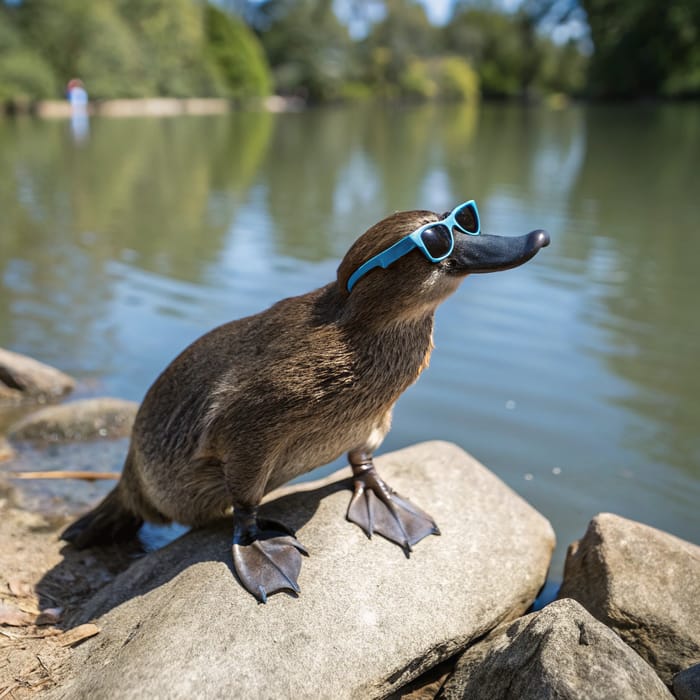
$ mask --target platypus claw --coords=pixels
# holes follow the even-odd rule
[[[234,568],[243,586],[260,602],[266,603],[268,595],[285,590],[298,594],[300,590],[297,580],[301,567],[301,554],[308,556],[308,552],[287,527],[279,523],[265,520],[255,521],[250,527],[250,519],[235,519],[233,550]]]
[[[354,493],[347,512],[347,519],[360,526],[370,539],[375,532],[394,542],[402,547],[408,557],[413,546],[425,537],[432,534],[439,535],[440,531],[433,519],[426,513],[406,499],[400,496],[389,487],[378,474],[373,466],[363,465],[363,469],[354,469]]]

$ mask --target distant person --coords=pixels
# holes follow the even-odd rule
[[[67,96],[70,103],[73,114],[77,114],[82,115],[87,114],[88,94],[81,79],[74,78],[69,81],[67,87]]]
[[[78,78],[74,78],[69,81],[67,85],[66,92],[71,108],[71,127],[76,142],[80,143],[87,139],[89,132],[88,107],[88,94],[82,81]]]

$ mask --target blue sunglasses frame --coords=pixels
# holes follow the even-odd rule
[[[466,234],[475,236],[480,234],[481,230],[480,218],[475,200],[470,200],[457,206],[443,219],[423,225],[414,231],[363,263],[349,278],[347,284],[347,291],[350,292],[359,279],[376,267],[386,268],[417,247],[430,262],[435,263],[442,261],[450,255],[454,248],[454,227]],[[435,257],[429,252],[421,236],[426,230],[441,224],[446,225],[452,240],[449,249],[445,254]],[[472,208],[475,216],[477,227],[477,231],[469,231],[459,224],[456,217],[466,207]]]

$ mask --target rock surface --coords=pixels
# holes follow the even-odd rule
[[[139,561],[99,592],[72,625],[94,618],[103,632],[77,648],[65,677],[71,680],[48,696],[55,698],[98,697],[152,697],[369,698],[384,697],[502,622],[519,616],[529,607],[545,578],[555,541],[551,526],[544,518],[480,464],[455,445],[431,441],[376,459],[378,470],[395,489],[432,513],[443,534],[420,541],[409,560],[397,546],[378,536],[370,540],[344,517],[351,496],[347,469],[322,481],[290,487],[264,506],[265,516],[278,519],[294,529],[311,554],[302,564],[299,599],[279,593],[260,606],[237,582],[231,570],[230,524],[190,533]]]
[[[465,652],[438,697],[444,700],[483,698],[490,700],[539,700],[543,698],[556,698],[560,700],[660,700],[673,698],[671,694],[653,670],[612,631],[599,622],[572,599],[562,599],[547,606],[540,611],[501,625],[485,639],[477,643]]]
[[[71,377],[56,369],[23,355],[0,348],[0,404],[12,404],[27,401],[46,401],[55,400],[70,392],[75,387],[75,382]]]
[[[10,459],[14,456],[14,451],[10,444],[8,443],[6,439],[0,436],[0,462],[6,461]]]
[[[673,679],[673,691],[677,700],[700,700],[700,663],[699,663],[677,674]]]
[[[700,661],[700,547],[648,526],[605,512],[591,521],[583,538],[569,547],[565,567],[564,580],[558,596],[575,598],[596,618],[613,629],[655,669],[666,684],[670,685],[674,674]]]
[[[58,443],[109,438],[129,437],[139,403],[113,398],[92,398],[43,408],[26,416],[10,427],[8,434],[11,440],[39,443]]]

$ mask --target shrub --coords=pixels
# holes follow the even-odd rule
[[[426,100],[436,97],[438,93],[438,87],[435,80],[431,74],[429,65],[426,61],[418,59],[413,59],[409,64],[407,68],[400,78],[399,84],[400,90],[402,95],[409,98]]]
[[[439,89],[439,96],[444,99],[458,101],[475,102],[479,100],[480,94],[479,76],[466,60],[457,56],[449,56],[438,59],[435,70]]]
[[[0,100],[5,101],[15,99],[37,99],[55,96],[57,90],[56,79],[47,63],[36,53],[27,49],[20,48],[0,53]]]
[[[225,91],[230,97],[249,97],[269,95],[272,88],[272,79],[262,47],[252,31],[242,22],[208,3],[205,9],[205,28],[207,44],[207,53],[210,59],[217,68],[222,79]]]

